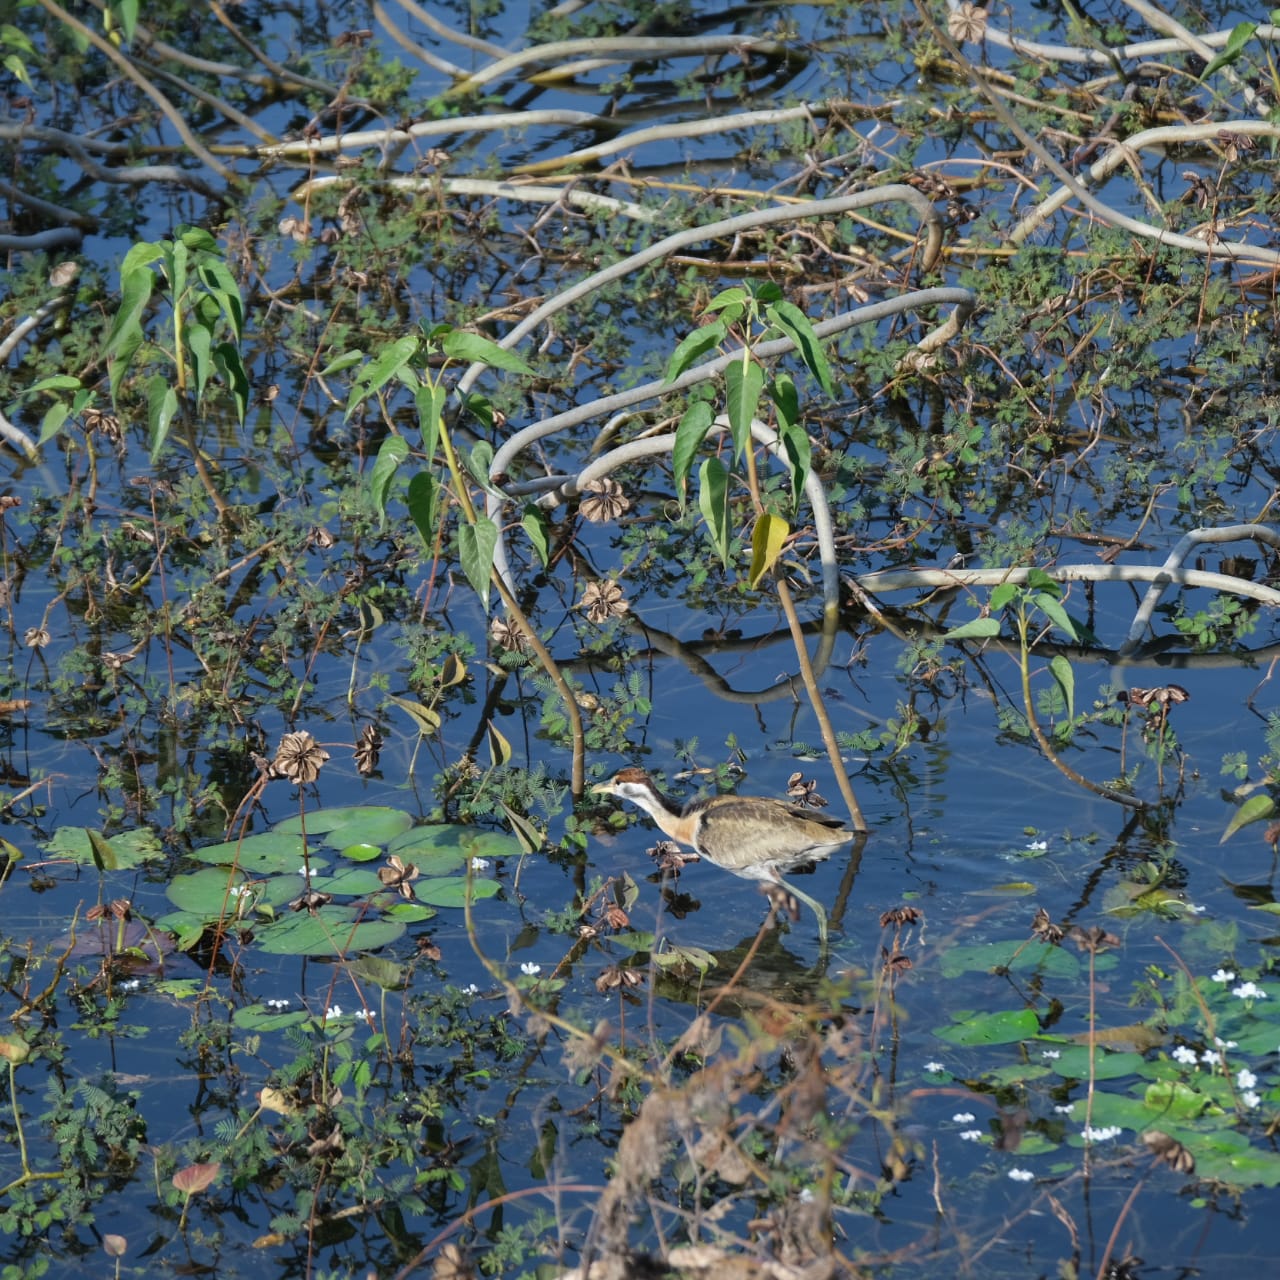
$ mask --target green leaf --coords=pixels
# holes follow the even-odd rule
[[[729,497],[728,472],[718,458],[712,457],[705,460],[700,467],[699,507],[706,523],[715,549],[726,569],[729,564]]]
[[[680,342],[668,361],[664,375],[664,382],[672,383],[703,354],[718,347],[728,334],[728,328],[722,319],[717,319],[695,330]]]
[[[756,588],[761,580],[774,567],[789,534],[789,524],[781,518],[766,511],[758,517],[752,535],[752,556],[749,574],[749,584],[752,589]]]
[[[687,498],[688,475],[694,458],[701,447],[715,417],[711,406],[706,400],[696,400],[689,404],[682,415],[676,431],[673,447],[673,461],[674,479],[682,508]]]
[[[160,374],[154,374],[147,383],[148,421],[151,446],[150,457],[153,464],[157,461],[166,441],[172,421],[178,410],[177,394],[169,379]]]
[[[257,929],[257,947],[264,953],[278,955],[335,955],[374,950],[395,941],[405,933],[405,923],[394,920],[357,921],[357,912],[352,908],[328,903],[314,914],[303,912],[285,917],[267,927]]]
[[[766,316],[794,342],[805,365],[817,379],[828,396],[835,396],[835,387],[830,366],[810,320],[800,308],[788,301],[779,301],[766,307]]]
[[[452,359],[474,363],[479,362],[504,371],[531,376],[536,373],[521,356],[476,333],[451,328],[443,337],[441,344],[444,353]]]
[[[41,422],[41,428],[37,441],[38,446],[44,444],[60,430],[69,415],[69,405],[61,401],[57,401],[43,414]]]
[[[1270,818],[1275,813],[1275,803],[1269,795],[1259,794],[1251,797],[1236,811],[1219,841],[1220,844],[1224,843],[1241,828],[1252,823]]]
[[[351,389],[344,419],[348,421],[358,406],[408,367],[418,348],[418,341],[413,335],[407,335],[383,348],[356,378]]]
[[[752,444],[751,425],[758,415],[759,403],[764,384],[764,370],[753,359],[734,360],[725,371],[727,394],[727,413],[737,461]]]
[[[420,736],[425,737],[432,735],[441,727],[441,717],[432,709],[415,701],[394,696],[388,695],[390,701],[410,715],[418,729]]]
[[[1201,74],[1201,79],[1206,80],[1218,70],[1235,62],[1254,35],[1258,24],[1246,21],[1238,24],[1234,27],[1223,50],[1212,59]]]
[[[215,346],[213,352],[214,364],[231,393],[236,407],[239,422],[243,425],[247,412],[249,400],[249,381],[238,346],[228,342],[222,342]]]
[[[972,1011],[953,1016],[956,1020],[952,1025],[933,1029],[933,1034],[947,1043],[960,1046],[985,1046],[1015,1043],[1035,1037],[1039,1029],[1037,1016],[1031,1008],[985,1014]]]
[[[1074,623],[1057,598],[1043,592],[1039,592],[1033,596],[1033,603],[1049,618],[1052,623],[1073,640],[1079,640],[1078,633]]]
[[[462,909],[466,904],[468,892],[466,877],[453,877],[418,881],[413,885],[416,899],[431,906]],[[471,900],[476,901],[493,897],[501,890],[498,881],[472,877],[470,885]]]
[[[780,416],[779,421],[779,437],[791,474],[791,506],[793,511],[798,511],[811,466],[812,446],[808,433],[799,422],[791,422]]]
[[[548,566],[550,550],[550,524],[546,514],[542,509],[534,504],[527,504],[524,508],[520,524],[528,536],[540,563],[544,569]]]
[[[723,312],[728,323],[735,323],[742,317],[753,300],[747,290],[739,286],[734,286],[719,292],[705,307],[706,313]]]
[[[991,593],[989,603],[989,609],[992,614],[997,614],[1003,611],[1018,594],[1021,588],[1013,583],[1005,582],[996,586]]]
[[[501,807],[524,853],[536,854],[545,846],[546,832],[528,817],[517,812],[503,801]]]
[[[407,494],[407,505],[410,515],[428,550],[433,548],[438,532],[436,524],[438,512],[437,499],[440,487],[432,475],[425,471],[420,471],[410,479]]]
[[[486,738],[493,768],[498,768],[504,766],[511,760],[513,753],[510,743],[500,731],[489,720],[486,724]]]
[[[129,249],[121,268],[121,300],[107,337],[104,354],[110,366],[110,392],[114,400],[129,369],[133,357],[143,340],[141,317],[151,296],[156,277],[148,267],[161,253],[156,245],[142,244]]]
[[[212,347],[212,336],[210,330],[203,324],[194,320],[185,330],[186,343],[195,375],[195,395],[197,405],[202,401],[205,386],[212,367],[211,353]]]
[[[388,435],[380,447],[369,477],[369,493],[380,522],[380,527],[386,527],[386,501],[390,485],[399,467],[409,454],[409,445],[400,435]]]
[[[1049,661],[1049,670],[1062,692],[1067,707],[1067,718],[1070,722],[1074,717],[1074,673],[1070,661],[1062,655],[1055,655]]]
[[[458,527],[457,540],[459,560],[466,576],[479,597],[484,611],[488,612],[492,570],[498,537],[498,528],[487,516],[477,515],[473,524],[464,523]]]
[[[427,384],[419,387],[415,394],[415,400],[425,456],[429,462],[433,459],[438,445],[442,419],[447,403],[447,391],[441,386]]]
[[[999,635],[1001,628],[999,620],[991,617],[980,617],[944,632],[944,638],[949,640],[966,639],[980,639],[991,638]]]

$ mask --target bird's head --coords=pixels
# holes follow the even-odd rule
[[[596,794],[607,794],[636,803],[648,809],[649,803],[660,797],[654,782],[643,769],[636,767],[629,767],[621,770],[608,780],[593,786],[592,791]]]

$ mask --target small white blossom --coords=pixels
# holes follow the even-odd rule
[[[1008,1176],[1010,1179],[1021,1182],[1027,1182],[1033,1180],[1035,1176],[1032,1171],[1024,1169],[1014,1168],[1009,1171]]]
[[[1232,989],[1232,995],[1242,999],[1266,999],[1266,992],[1252,981],[1247,981]]]
[[[1082,1131],[1082,1135],[1085,1140],[1091,1142],[1107,1141],[1119,1136],[1122,1130],[1119,1126],[1095,1127],[1087,1127]]]
[[[1257,1082],[1257,1078],[1255,1074],[1247,1068],[1242,1068],[1238,1073],[1236,1077],[1236,1082],[1239,1088],[1246,1090],[1252,1090]]]
[[[1247,1109],[1252,1109],[1257,1107],[1261,1100],[1259,1095],[1255,1091],[1249,1090],[1242,1095],[1240,1100],[1243,1106]]]
[[[473,872],[485,871],[491,865],[488,859],[481,857],[472,857],[470,863],[470,867]]]
[[[960,1132],[959,1136],[961,1140],[970,1141],[979,1141],[983,1135],[982,1130],[978,1129],[971,1129]]]
[[[324,1017],[326,1021],[341,1019],[343,1011],[340,1006],[336,1005],[326,1009]]]
[[[118,991],[130,992],[138,990],[141,985],[140,979],[135,978],[122,981],[115,985]]]
[[[937,1062],[926,1062],[923,1067],[926,1072],[933,1073],[942,1073],[945,1069],[944,1064]]]
[[[1233,982],[1237,975],[1232,971],[1220,968],[1216,972],[1211,975],[1211,979],[1216,982],[1223,983]]]
[[[1185,1045],[1179,1045],[1173,1049],[1171,1056],[1174,1060],[1184,1065],[1195,1065],[1199,1059],[1196,1051]]]
[[[288,998],[269,998],[264,1001],[264,1005],[269,1009],[275,1010],[279,1011],[288,1008],[291,1002]]]
[[[1238,1047],[1238,1042],[1231,1040],[1224,1040],[1219,1037],[1215,1036],[1214,1043],[1217,1048],[1223,1050],[1230,1050]]]
[[[952,1120],[956,1123],[961,1124],[968,1124],[973,1122],[975,1118],[974,1114],[966,1112],[953,1114]]]
[[[801,1204],[813,1204],[815,1197],[811,1188],[806,1187],[801,1189],[798,1199]]]
[[[1048,845],[1047,840],[1031,841],[1026,847],[1027,851],[1038,852],[1047,851]]]
[[[1075,1107],[1075,1103],[1069,1103],[1064,1105],[1055,1105],[1054,1110],[1056,1114],[1069,1115],[1073,1113]]]
[[[1201,1053],[1200,1058],[1201,1061],[1208,1064],[1216,1064],[1219,1060],[1219,1054],[1214,1050],[1206,1050]]]
[[[1189,914],[1198,916],[1204,914],[1209,910],[1206,905],[1188,903],[1184,905],[1184,910]]]
[[[1057,1060],[1061,1055],[1059,1050],[1053,1049],[1047,1049],[1042,1051],[1042,1057],[1047,1060]]]
[[[478,985],[472,983],[461,989],[460,993],[464,995],[473,996],[479,993]]]
[[[542,967],[540,964],[532,962],[525,962],[521,964],[521,972],[527,976],[535,976],[541,972]]]

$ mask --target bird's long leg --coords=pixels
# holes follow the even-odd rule
[[[815,915],[817,920],[819,936],[821,946],[825,950],[828,939],[826,911],[822,905],[816,900],[795,887],[792,883],[783,879],[779,876],[775,881],[797,899],[808,905]]]

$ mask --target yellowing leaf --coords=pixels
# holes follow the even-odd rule
[[[752,556],[748,584],[754,589],[776,563],[789,534],[788,521],[769,513],[762,513],[757,520],[752,535]]]

